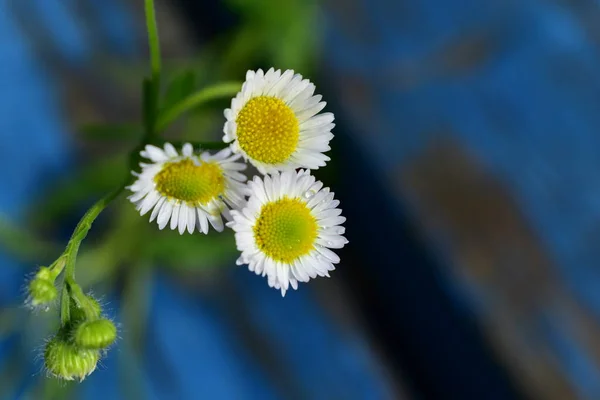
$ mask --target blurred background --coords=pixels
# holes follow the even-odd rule
[[[282,298],[265,280],[237,266],[233,235],[181,236],[148,223],[122,197],[103,214],[84,243],[78,261],[78,280],[100,297],[110,316],[120,324],[120,340],[97,371],[81,384],[61,384],[45,378],[40,355],[58,320],[55,312],[32,314],[22,307],[24,278],[59,255],[80,216],[97,198],[121,182],[127,172],[127,155],[140,138],[140,82],[149,71],[142,0],[0,0],[0,389],[0,399],[550,399],[600,399],[600,74],[600,2],[593,0],[284,0],[156,0],[165,71],[165,109],[191,91],[221,80],[242,80],[247,68],[293,68],[315,82],[337,118],[330,164],[316,173],[341,199],[350,244],[340,252],[343,261],[330,279],[317,279]],[[173,140],[220,140],[226,99],[187,115],[166,133]]]

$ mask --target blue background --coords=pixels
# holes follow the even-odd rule
[[[174,278],[161,272],[150,276],[151,298],[144,360],[130,356],[127,345],[112,349],[103,367],[81,385],[86,398],[298,398],[333,399],[431,398],[435,399],[600,398],[600,359],[597,335],[600,306],[599,234],[600,208],[600,116],[599,43],[600,2],[589,0],[554,2],[503,0],[422,0],[406,2],[350,0],[324,3],[321,23],[323,44],[317,78],[338,121],[334,150],[340,160],[335,168],[352,246],[335,276],[351,299],[352,323],[348,323],[329,307],[337,295],[335,289],[325,298],[308,285],[282,299],[260,279],[240,268],[226,272],[226,293],[188,291]],[[60,102],[61,87],[44,52],[32,46],[19,24],[14,1],[0,0],[0,172],[0,211],[15,222],[24,221],[27,204],[41,196],[57,177],[69,174],[82,159],[68,123],[68,111]],[[522,230],[505,232],[501,214],[476,227],[494,234],[492,247],[514,258],[496,263],[494,251],[476,263],[463,254],[461,227],[472,226],[469,212],[452,221],[439,216],[437,207],[444,209],[444,198],[432,203],[405,176],[449,163],[445,156],[456,151],[456,161],[476,160],[473,168],[500,193],[483,199],[513,205]],[[68,1],[48,0],[24,2],[28,17],[45,27],[63,62],[75,68],[90,62],[93,53],[83,34],[85,25]],[[97,14],[96,34],[108,51],[127,64],[140,59],[134,7],[116,0],[87,3]],[[8,308],[21,301],[20,288],[28,268],[0,252],[0,304]],[[41,379],[31,351],[23,349],[16,379],[10,379],[9,398],[32,398],[30,388]],[[12,349],[31,343],[14,333],[0,344],[0,375],[16,370],[8,357]],[[214,2],[207,2],[207,18],[228,10]],[[457,186],[461,201],[477,203],[478,196]],[[526,262],[531,247],[544,256],[539,265]],[[490,279],[480,277],[489,262],[495,274]],[[113,313],[119,321],[119,298],[115,295]]]

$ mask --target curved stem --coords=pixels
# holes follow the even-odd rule
[[[66,251],[67,257],[65,273],[65,279],[74,279],[74,266],[80,244],[89,231],[93,222],[106,206],[123,191],[124,187],[119,187],[118,189],[111,192],[98,201],[86,212],[77,225],[67,246],[67,250]]]
[[[160,132],[167,128],[170,123],[171,123],[184,113],[193,109],[209,101],[224,97],[232,97],[240,90],[241,84],[240,82],[223,82],[203,89],[198,92],[191,95],[177,103],[159,115],[156,125],[156,131]]]
[[[66,258],[65,265],[64,285],[61,303],[61,320],[64,326],[70,319],[68,302],[70,301],[69,289],[69,285],[75,282],[75,263],[81,242],[85,238],[91,227],[93,222],[109,203],[117,197],[123,190],[125,186],[122,186],[111,192],[95,203],[84,215],[79,222],[75,229],[64,253]]]

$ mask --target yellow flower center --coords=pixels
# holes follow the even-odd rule
[[[259,216],[253,230],[255,240],[259,249],[272,259],[286,263],[290,263],[297,258],[307,254],[314,248],[314,243],[317,236],[317,223],[306,204],[300,200],[285,197],[279,200],[263,205]]]
[[[222,169],[219,165],[213,162],[203,163],[197,166],[190,158],[179,161],[165,164],[163,168],[154,178],[157,191],[164,196],[191,203],[204,205],[224,192],[225,185],[225,181]]]
[[[259,96],[249,100],[240,111],[236,120],[237,128],[237,137],[239,145],[251,158],[267,164],[276,164],[286,161],[296,149],[299,137],[299,123],[292,109],[279,98],[267,96]]]

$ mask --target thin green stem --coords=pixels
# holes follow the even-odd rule
[[[205,88],[191,95],[177,103],[159,115],[158,119],[156,122],[156,131],[160,132],[167,128],[171,123],[183,114],[209,101],[225,97],[232,97],[240,90],[241,84],[240,82],[223,82]]]
[[[151,63],[152,78],[156,86],[158,86],[160,76],[161,68],[160,45],[159,40],[155,12],[154,0],[145,0],[145,8],[146,20],[149,44]]]
[[[61,320],[64,326],[70,320],[69,311],[69,306],[68,302],[70,301],[69,286],[75,283],[75,264],[78,252],[81,242],[86,236],[90,229],[94,221],[98,216],[106,207],[113,200],[124,190],[124,186],[122,186],[111,192],[94,204],[84,215],[79,222],[75,229],[64,253],[66,258],[65,265],[64,285],[61,302]]]
[[[66,264],[65,275],[66,280],[74,279],[74,267],[79,247],[81,242],[86,236],[90,229],[92,224],[97,217],[109,203],[113,200],[123,191],[124,187],[119,187],[118,189],[109,193],[98,201],[86,212],[77,225],[67,246],[66,254],[67,258]]]
[[[61,309],[60,313],[61,323],[64,326],[68,324],[71,318],[70,315],[70,299],[69,288],[66,280],[62,288],[60,305]]]
[[[143,85],[143,110],[145,133],[143,141],[150,142],[157,133],[156,124],[160,92],[161,66],[160,44],[156,20],[154,0],[145,0],[145,11],[150,55],[151,77],[144,80]]]

